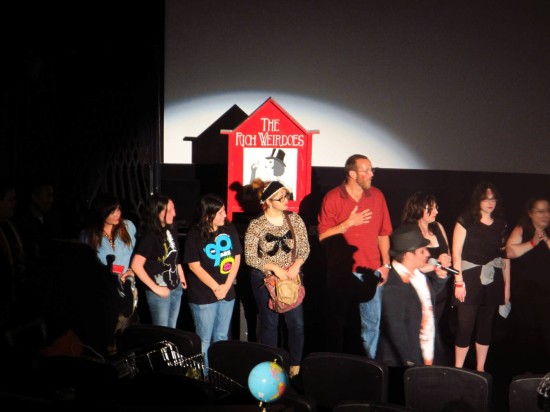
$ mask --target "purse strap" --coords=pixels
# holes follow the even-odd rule
[[[290,213],[284,212],[283,213],[286,221],[288,225],[291,232],[294,243],[294,247],[292,249],[292,255],[291,260],[292,258],[292,264],[296,259],[296,249],[297,241],[293,226],[289,217]]]

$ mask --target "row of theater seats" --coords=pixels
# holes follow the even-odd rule
[[[128,327],[117,341],[118,355],[110,360],[56,356],[43,359],[34,377],[25,376],[24,382],[36,389],[31,393],[16,390],[3,392],[0,399],[21,402],[37,408],[30,410],[45,410],[46,406],[63,406],[67,411],[85,406],[98,406],[104,411],[151,411],[162,406],[163,410],[194,411],[259,411],[259,405],[248,389],[248,375],[259,362],[275,361],[288,371],[290,354],[284,349],[270,347],[257,343],[231,340],[213,343],[208,352],[209,368],[202,368],[200,337],[192,332],[144,324]],[[449,411],[501,412],[494,409],[492,392],[493,384],[491,375],[464,369],[436,366],[407,368],[403,376],[404,402],[399,404],[388,402],[389,379],[388,369],[379,363],[362,356],[338,353],[316,352],[307,354],[302,363],[301,373],[281,398],[269,405],[270,412],[289,411],[301,412],[408,411],[434,412]],[[543,411],[545,407],[537,390],[543,375],[515,376],[509,388],[509,412]]]
[[[494,411],[493,396],[493,380],[490,374],[449,367],[437,366],[407,368],[404,373],[404,405],[388,403],[388,369],[382,364],[362,356],[339,353],[315,352],[309,354],[303,359],[300,380],[291,387],[283,398],[272,405],[272,410],[277,407],[281,410],[309,411],[403,411],[407,410],[427,412],[436,411]],[[248,376],[253,367],[261,362],[275,360],[288,371],[289,365],[289,353],[284,349],[265,346],[257,343],[232,340],[212,344],[209,351],[209,364],[211,369],[237,382],[244,389],[237,395],[233,394],[224,400],[227,405],[233,402],[256,403],[247,390]],[[200,339],[193,332],[177,331],[146,325],[137,325],[126,331],[121,340],[119,350],[127,350],[138,345],[146,345],[162,339],[172,339],[186,356],[200,353]],[[544,410],[543,400],[536,390],[542,379],[543,375],[522,375],[514,378],[510,384],[509,393],[510,412],[527,412]],[[152,330],[160,331],[158,336]]]

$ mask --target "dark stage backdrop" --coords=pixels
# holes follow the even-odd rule
[[[321,1],[255,2],[173,1],[147,3],[98,1],[89,10],[65,9],[60,5],[11,5],[5,12],[15,24],[8,35],[6,74],[2,79],[0,173],[16,182],[23,201],[29,180],[48,176],[55,185],[57,206],[75,230],[90,199],[100,190],[111,190],[129,202],[133,216],[149,192],[160,189],[176,199],[183,227],[188,223],[200,195],[208,190],[225,194],[227,167],[225,150],[208,141],[201,146],[214,152],[198,153],[195,165],[166,162],[166,113],[175,111],[177,121],[193,127],[176,135],[178,141],[208,131],[215,143],[214,129],[229,128],[261,104],[271,94],[307,129],[321,129],[314,137],[312,197],[303,209],[311,223],[321,195],[341,180],[346,156],[363,151],[380,169],[373,182],[385,191],[395,224],[407,195],[418,189],[432,190],[441,200],[441,221],[452,223],[475,181],[489,177],[500,186],[512,221],[528,194],[550,188],[549,152],[548,45],[548,1],[512,2],[489,6],[470,3],[349,1],[344,4]],[[201,110],[203,98],[215,109],[200,116]],[[178,149],[172,151],[178,161],[192,154]],[[230,123],[216,121],[230,111]]]
[[[527,199],[534,194],[540,194],[550,197],[550,174],[534,174],[483,172],[464,172],[441,170],[382,169],[377,169],[372,185],[381,189],[386,197],[392,223],[396,228],[400,223],[401,215],[406,199],[416,191],[423,191],[434,194],[438,200],[439,208],[438,220],[442,223],[451,241],[453,228],[457,218],[468,206],[470,194],[477,183],[483,180],[488,180],[494,183],[501,192],[503,212],[511,228],[515,224]],[[225,193],[227,182],[227,165],[188,165],[166,164],[161,167],[162,185],[174,198],[178,216],[184,226],[189,224],[201,195],[207,193]],[[342,182],[345,175],[344,167],[312,167],[312,191],[304,200],[300,206],[300,213],[309,228],[311,242],[316,242],[317,216],[325,193]],[[246,212],[241,214],[235,214],[234,221],[243,226],[256,212]]]
[[[22,200],[31,179],[50,178],[55,186],[55,207],[69,239],[77,234],[88,202],[100,190],[112,191],[127,202],[132,219],[149,193],[159,189],[175,199],[183,237],[201,193],[213,191],[224,195],[227,182],[226,152],[208,141],[200,146],[215,150],[198,154],[195,164],[182,163],[192,153],[182,147],[184,137],[199,136],[230,110],[230,123],[240,118],[242,108],[248,115],[271,95],[306,128],[321,130],[314,143],[312,192],[299,210],[309,226],[312,254],[305,267],[309,291],[308,315],[315,314],[325,301],[315,299],[315,289],[323,289],[323,253],[316,239],[316,217],[323,194],[342,180],[346,156],[363,151],[380,168],[373,183],[385,193],[394,225],[398,224],[404,201],[416,189],[435,193],[441,206],[439,218],[450,235],[457,215],[464,209],[473,185],[488,177],[501,189],[507,218],[513,224],[525,199],[532,193],[550,190],[549,152],[549,2],[545,0],[485,2],[295,0],[232,1],[200,0],[139,2],[98,0],[92,3],[71,4],[13,2],[3,8],[5,47],[0,106],[0,175],[16,182]],[[322,340],[316,332],[323,319],[308,319],[308,346]],[[239,216],[236,222],[243,229],[247,217]],[[185,329],[190,325],[188,313],[182,320]],[[172,139],[177,148],[169,150]]]
[[[528,173],[549,174],[548,155],[550,151],[550,98],[550,4],[547,0],[490,2],[421,0],[411,2],[399,0],[375,1],[353,0],[338,3],[332,0],[264,1],[166,0],[164,161],[168,163],[191,162],[190,145],[181,139],[197,136],[235,103],[249,114],[271,96],[286,109],[307,129],[320,129],[313,143],[313,166],[341,167],[348,155],[358,152],[367,154],[379,168]]]

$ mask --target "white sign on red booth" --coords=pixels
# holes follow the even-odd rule
[[[260,178],[265,181],[277,180],[281,182],[292,191],[293,196],[289,203],[289,210],[298,212],[300,203],[311,191],[311,169],[312,135],[320,132],[317,130],[306,130],[275,101],[270,97],[234,130],[221,130],[222,134],[228,135],[228,175],[227,214],[230,221],[234,213],[241,213],[257,209],[258,200],[250,190],[250,184],[254,178]]]

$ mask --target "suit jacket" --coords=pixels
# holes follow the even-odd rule
[[[419,338],[422,315],[421,303],[417,293],[412,284],[403,282],[399,274],[392,268],[389,273],[387,282],[384,286],[382,297],[382,309],[379,344],[376,358],[391,367],[398,367],[418,365],[424,365]],[[432,305],[434,305],[436,296],[444,287],[447,280],[436,277],[427,277],[427,284],[431,295]],[[438,337],[436,322],[435,351],[439,345],[437,344]],[[437,358],[437,352],[434,357]]]

